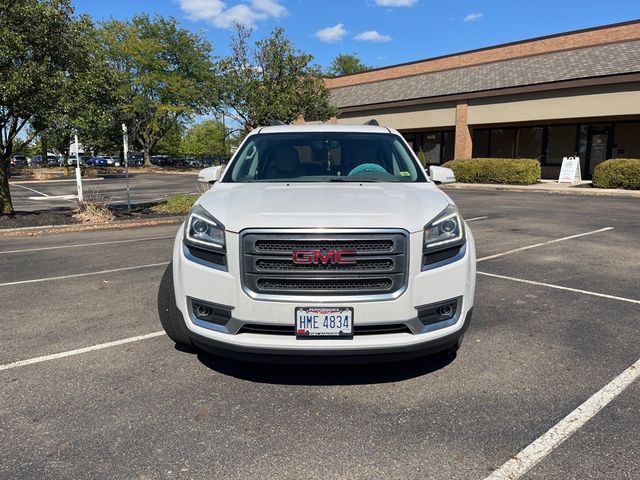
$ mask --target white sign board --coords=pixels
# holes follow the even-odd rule
[[[582,181],[581,176],[580,161],[579,157],[564,157],[563,160],[559,177],[558,183],[572,183]]]

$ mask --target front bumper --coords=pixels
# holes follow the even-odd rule
[[[410,263],[407,287],[397,299],[360,301],[356,297],[350,302],[339,301],[339,306],[349,306],[354,308],[354,324],[371,326],[394,324],[408,326],[407,332],[358,335],[348,339],[298,339],[292,334],[239,333],[243,324],[256,324],[293,327],[295,306],[331,305],[326,299],[312,298],[287,299],[280,301],[253,299],[244,291],[240,280],[239,235],[227,233],[228,272],[187,259],[183,250],[181,229],[177,234],[173,257],[174,286],[177,306],[182,314],[191,339],[199,347],[248,359],[254,354],[261,356],[268,355],[282,359],[291,356],[321,357],[384,356],[413,356],[436,352],[454,345],[463,334],[470,322],[475,286],[475,246],[471,231],[467,228],[467,247],[463,258],[441,267],[422,271],[420,263],[422,254],[422,232],[411,234],[409,252]],[[453,319],[437,324],[422,325],[417,318],[417,308],[453,298],[459,299],[459,307]],[[224,325],[202,322],[194,316],[190,303],[190,298],[231,308],[231,320]]]

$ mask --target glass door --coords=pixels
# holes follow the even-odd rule
[[[594,170],[596,166],[609,158],[609,141],[611,133],[611,125],[591,125],[589,129],[589,148],[588,146],[589,178],[593,175]]]

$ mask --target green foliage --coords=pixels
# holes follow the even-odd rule
[[[354,54],[338,54],[333,60],[326,73],[330,77],[335,77],[357,73],[372,68],[360,62],[362,61]]]
[[[540,163],[534,159],[511,159],[481,158],[479,159],[463,159],[446,162],[443,166],[453,170],[457,181],[464,183],[516,184],[534,184],[541,178],[541,170]]]
[[[640,190],[640,159],[610,159],[596,166],[593,176],[593,186],[599,188],[612,188],[623,189]]]
[[[152,207],[152,211],[162,213],[187,214],[198,197],[198,195],[186,194],[182,194],[180,195],[175,195],[170,197],[165,201]]]
[[[225,156],[228,150],[227,147],[226,130],[221,122],[214,120],[206,120],[190,127],[184,135],[180,144],[180,153],[184,155],[209,156]]]
[[[95,28],[89,20],[83,17],[77,23],[77,43],[76,48],[81,54],[58,94],[56,109],[43,116],[37,115],[32,123],[41,127],[40,137],[46,137],[48,147],[67,157],[74,132],[78,134],[80,140],[84,143],[106,129],[112,128],[117,112],[117,108],[122,99],[120,95],[125,78],[108,63],[103,51],[99,45]],[[111,152],[118,148],[110,148]]]
[[[177,156],[180,152],[180,147],[184,130],[184,127],[176,121],[171,129],[160,139],[151,152],[153,154]]]
[[[302,115],[307,119],[326,120],[337,114],[337,109],[331,104],[329,91],[326,87],[319,67],[311,64],[313,57],[296,49],[293,43],[286,37],[282,28],[277,28],[265,39],[255,42],[254,46],[249,46],[253,30],[237,25],[232,44],[232,55],[222,60],[221,65],[224,81],[221,97],[227,113],[247,131],[262,125],[269,125],[273,119],[289,124]]]
[[[0,214],[13,212],[8,181],[9,161],[14,152],[20,151],[23,145],[29,144],[46,125],[44,119],[57,115],[64,91],[69,82],[79,71],[87,51],[84,47],[84,32],[90,28],[90,22],[85,18],[74,17],[69,0],[17,0],[5,1],[0,4],[0,128],[4,132],[0,137]]]
[[[194,116],[205,114],[217,105],[218,99],[215,66],[211,58],[212,46],[201,33],[194,33],[179,27],[176,19],[159,17],[152,19],[146,15],[136,15],[130,21],[110,20],[103,25],[101,31],[101,41],[110,61],[125,78],[121,116],[128,126],[130,138],[144,151],[145,163],[150,164],[150,154],[157,144],[176,124],[190,121]]]

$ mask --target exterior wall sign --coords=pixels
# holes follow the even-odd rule
[[[562,164],[558,181],[558,183],[571,183],[578,182],[582,180],[581,175],[580,160],[578,156],[574,157],[564,157]]]

